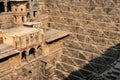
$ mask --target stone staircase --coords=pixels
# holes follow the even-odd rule
[[[112,64],[110,65],[113,67],[103,73],[96,79],[95,80],[120,80],[120,79],[118,79],[118,76],[120,76],[120,58]]]

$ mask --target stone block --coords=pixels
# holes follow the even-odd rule
[[[86,61],[79,59],[72,58],[73,61],[76,65],[77,66],[80,68],[82,68],[87,64]]]
[[[61,63],[61,64],[64,68],[65,69],[64,72],[68,73],[68,74],[74,71],[75,71],[75,67],[77,66],[72,66],[68,64],[64,63]]]
[[[104,35],[105,34],[107,38],[111,39],[120,40],[119,38],[120,34],[120,33],[111,31],[104,31]]]
[[[63,52],[63,54],[64,54],[71,57],[81,59],[86,60],[87,55],[86,57],[83,52],[77,49],[70,48],[66,48]]]
[[[86,36],[84,35],[79,35],[78,33],[77,37],[80,42],[86,42]]]
[[[81,45],[82,49],[80,49],[86,51],[96,53],[102,52],[96,47],[96,45],[85,43],[79,42],[79,45]]]
[[[72,59],[72,58],[65,55],[62,55],[61,58],[61,62],[63,62],[70,65],[76,66],[76,65]]]
[[[83,47],[82,48],[80,44],[77,43],[79,42],[75,42],[73,41],[67,40],[67,43],[64,44],[64,46],[77,49],[82,49]]]
[[[85,65],[83,69],[85,69],[89,71],[94,72],[98,74],[104,71],[108,66],[105,66],[92,63],[88,63],[90,64],[86,64],[86,67]]]
[[[103,35],[102,31],[95,29],[84,29],[86,30],[86,34],[88,34],[90,36],[97,36],[102,37]]]
[[[108,39],[101,37],[97,37],[93,36],[95,37],[90,37],[92,40],[94,44],[104,46],[108,45]]]
[[[56,69],[63,71],[65,70],[63,66],[62,67],[62,63],[60,64],[61,63],[56,63]]]
[[[84,51],[83,53],[86,58],[86,60],[90,61],[91,60],[99,56],[97,52],[97,54],[90,52]]]
[[[72,75],[67,76],[69,77],[64,80],[82,80],[80,77],[76,76],[75,76],[71,74]]]
[[[63,73],[57,70],[55,72],[57,78],[59,78],[63,80],[67,77],[63,74]]]

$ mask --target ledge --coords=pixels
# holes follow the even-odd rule
[[[69,32],[59,30],[51,29],[45,32],[45,40],[48,44],[49,43],[58,39],[60,39],[69,35]]]

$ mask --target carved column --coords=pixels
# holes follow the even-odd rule
[[[22,24],[22,16],[19,16],[18,20],[19,18],[19,20],[18,24]]]
[[[16,16],[16,24],[20,23],[19,22],[19,16]]]
[[[33,16],[32,8],[32,4],[31,0],[29,0],[29,4],[30,12],[30,18],[34,17]]]
[[[27,22],[27,18],[28,17],[24,16],[24,22]]]
[[[7,2],[4,2],[4,9],[6,13],[7,11]]]
[[[14,16],[14,21],[15,25],[17,21],[17,17],[15,16]]]

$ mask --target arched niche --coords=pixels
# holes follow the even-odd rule
[[[26,51],[23,51],[21,54],[21,59],[22,61],[26,61],[27,59]]]

